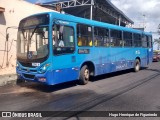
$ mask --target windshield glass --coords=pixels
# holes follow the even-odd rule
[[[42,58],[47,57],[48,53],[49,53],[48,38],[48,27],[46,26],[35,26],[35,27],[24,29],[22,29],[22,28],[18,30],[17,48],[17,57],[18,59],[31,60],[41,59]]]

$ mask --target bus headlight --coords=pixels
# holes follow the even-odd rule
[[[16,65],[17,70],[21,70],[20,66],[17,62]]]
[[[38,72],[41,73],[41,74],[46,72],[46,71],[50,65],[51,64],[46,64],[44,65],[40,68]]]

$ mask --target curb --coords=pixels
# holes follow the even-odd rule
[[[8,84],[16,84],[17,76],[16,74],[9,74],[5,75],[0,75],[0,86],[4,86]]]

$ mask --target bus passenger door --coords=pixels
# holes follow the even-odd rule
[[[75,38],[75,25],[74,23],[58,20],[58,22],[57,20],[53,26],[52,30],[53,38],[53,67],[54,71],[53,78],[55,80],[53,80],[55,84],[69,81],[76,80],[78,76],[78,69],[76,66],[76,57],[75,53],[76,49]]]
[[[148,48],[147,51],[147,60],[148,64],[152,63],[152,60],[153,56],[152,58],[153,52],[152,48]]]
[[[153,57],[153,50],[152,41],[152,37],[150,36],[148,36],[147,43],[148,48],[147,51],[147,58],[148,64],[152,63]]]

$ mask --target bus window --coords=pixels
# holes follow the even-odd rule
[[[141,34],[134,34],[134,46],[137,47],[141,47],[142,44],[141,39]]]
[[[148,36],[148,47],[151,48],[152,48],[152,37],[150,36]]]
[[[119,46],[123,46],[122,36],[122,32],[117,30],[111,30],[110,33],[111,38],[110,36],[110,41],[111,43],[110,42],[111,46],[118,47]]]
[[[104,42],[104,46],[109,47],[110,42],[109,37],[109,29],[105,29],[104,32],[104,38],[103,36]]]
[[[92,46],[92,27],[87,25],[82,24],[78,24],[77,27],[77,40],[78,44],[77,42],[78,46]]]
[[[74,30],[73,28],[69,26],[59,25],[54,25],[52,29],[52,33],[53,45],[53,50],[55,55],[60,54],[73,53],[75,49],[74,40]]]
[[[148,48],[147,47],[148,36],[144,35],[142,39],[142,47]]]
[[[123,32],[123,34],[124,46],[129,47],[133,46],[132,45],[132,33],[128,32]]]
[[[109,39],[108,35],[109,33],[108,29],[106,29],[98,27],[94,27],[94,45],[97,46],[109,46]]]

